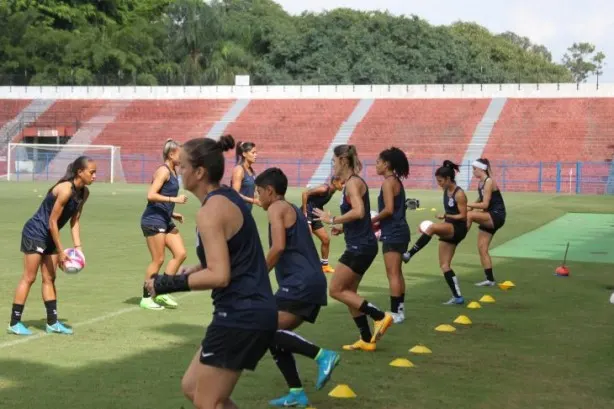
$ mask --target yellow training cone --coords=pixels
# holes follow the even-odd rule
[[[432,352],[430,349],[425,346],[421,345],[417,345],[413,347],[408,351],[417,354],[431,354]]]
[[[465,325],[469,325],[473,323],[472,322],[467,316],[463,315],[459,315],[453,322],[459,324]]]
[[[478,302],[474,301],[473,301],[468,304],[467,308],[472,309],[477,309],[481,308],[481,306]]]
[[[408,359],[403,358],[399,358],[394,360],[388,365],[396,367],[402,367],[407,368],[414,367],[414,364],[409,361]]]
[[[505,291],[508,291],[506,290],[511,289],[516,286],[515,285],[513,282],[508,280],[498,284],[499,288]]]
[[[357,397],[357,396],[349,386],[344,384],[338,384],[329,394],[330,397],[339,398],[353,398]]]
[[[456,331],[456,328],[450,325],[446,324],[441,324],[435,328],[436,331],[443,332],[452,332]]]
[[[489,295],[485,295],[481,297],[479,301],[485,303],[495,303],[495,299],[491,296]]]
[[[436,208],[431,208],[431,212],[432,210],[433,212],[437,210]]]

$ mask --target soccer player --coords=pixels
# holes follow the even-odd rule
[[[375,351],[377,342],[384,334],[393,322],[392,315],[384,312],[377,307],[358,295],[357,290],[364,275],[378,254],[378,244],[372,226],[370,211],[370,204],[368,184],[358,175],[362,168],[355,146],[344,144],[335,147],[333,161],[334,174],[339,177],[344,184],[340,206],[341,216],[335,217],[321,209],[313,209],[317,220],[334,225],[331,231],[333,235],[344,234],[345,238],[346,248],[333,274],[329,289],[330,296],[347,305],[350,312],[359,330],[360,339],[353,344],[343,346],[343,350]],[[375,321],[373,334],[370,328],[367,315]]]
[[[164,145],[162,155],[164,163],[155,172],[147,194],[147,204],[141,218],[141,228],[151,255],[151,261],[146,269],[145,281],[158,273],[165,259],[165,248],[169,248],[173,256],[166,266],[165,274],[175,274],[186,258],[186,250],[181,236],[173,220],[183,223],[183,215],[174,212],[175,204],[183,204],[187,202],[187,196],[179,194],[179,185],[176,169],[179,163],[180,144],[169,138]],[[141,308],[152,310],[162,310],[166,308],[178,308],[178,303],[169,295],[160,295],[153,299],[143,285],[143,294],[140,304]]]
[[[255,197],[255,180],[256,174],[252,166],[255,162],[257,158],[257,151],[255,143],[251,142],[241,142],[239,141],[236,146],[236,165],[232,170],[231,184],[232,188],[237,191],[244,200],[251,211],[253,205],[261,206],[257,197]]]
[[[443,304],[464,304],[464,298],[462,297],[457,277],[451,267],[451,262],[457,246],[467,236],[467,198],[462,188],[456,184],[455,175],[459,170],[459,166],[446,159],[442,166],[436,170],[435,175],[438,184],[443,190],[443,202],[445,213],[436,217],[444,222],[431,224],[423,233],[412,248],[403,255],[403,261],[407,262],[429,243],[433,235],[440,236],[439,253],[439,263],[445,279],[452,293],[452,298]]]
[[[272,344],[277,330],[277,307],[268,276],[267,265],[254,218],[243,200],[235,190],[219,185],[224,173],[224,152],[234,147],[234,139],[230,136],[222,136],[219,141],[208,138],[192,139],[184,144],[180,153],[180,159],[184,188],[194,194],[202,204],[197,216],[198,242],[196,252],[201,264],[188,268],[182,268],[182,273],[174,275],[156,275],[146,283],[147,289],[153,296],[181,291],[211,289],[214,308],[213,317],[202,343],[182,379],[182,390],[195,407],[202,409],[237,409],[230,396],[241,375],[243,370],[253,370]]]
[[[316,208],[323,209],[326,204],[331,200],[336,191],[340,191],[343,187],[339,177],[332,176],[329,182],[310,189],[305,190],[302,194],[302,210],[308,221],[312,233],[317,236],[321,243],[321,258],[322,272],[327,273],[333,273],[334,269],[329,265],[328,261],[330,245],[330,239],[328,234],[321,221],[314,220],[313,209]]]
[[[307,406],[309,402],[300,379],[293,354],[300,354],[316,361],[319,371],[315,389],[321,389],[329,379],[335,366],[339,363],[340,357],[338,353],[320,348],[293,332],[297,328],[305,321],[315,323],[321,307],[327,305],[327,281],[321,271],[316,248],[310,234],[307,220],[297,206],[284,200],[289,180],[280,168],[270,168],[259,174],[255,181],[259,199],[269,218],[269,251],[266,257],[268,271],[274,268],[279,288],[276,294],[278,310],[278,329],[271,352],[290,389],[289,394],[268,402],[275,407],[297,406]]]
[[[382,248],[386,270],[390,288],[390,298],[392,315],[395,323],[402,323],[405,318],[404,310],[405,282],[402,271],[402,254],[407,251],[410,240],[410,232],[406,217],[405,191],[401,178],[406,178],[409,174],[409,162],[404,152],[394,146],[381,152],[376,161],[376,173],[385,178],[378,197],[378,214],[371,219],[373,223],[380,222]]]
[[[24,254],[24,270],[15,293],[8,332],[17,335],[31,335],[32,333],[21,321],[28,294],[40,268],[42,279],[42,295],[47,313],[46,333],[72,334],[73,330],[58,320],[55,280],[58,263],[64,263],[67,259],[60,237],[60,230],[70,220],[72,240],[75,248],[81,248],[80,223],[83,207],[89,196],[88,186],[94,182],[96,177],[96,163],[87,156],[81,156],[68,165],[65,175],[54,185],[50,188],[37,211],[25,224],[22,231],[21,250]]]
[[[477,244],[482,266],[483,266],[486,280],[476,283],[477,286],[495,286],[495,281],[491,258],[489,252],[489,247],[495,233],[505,224],[506,216],[506,211],[505,204],[497,183],[491,176],[492,173],[489,160],[485,158],[480,158],[472,163],[474,176],[479,180],[478,191],[479,198],[477,202],[468,204],[469,211],[467,217],[467,225],[468,231],[471,227],[473,221],[479,224],[479,230]]]

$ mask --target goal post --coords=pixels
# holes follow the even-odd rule
[[[84,155],[89,157],[95,161],[97,166],[97,181],[113,183],[124,180],[121,162],[120,147],[113,145],[97,145],[21,143],[9,143],[7,153],[7,181],[27,181],[56,180],[62,177],[66,172],[67,166],[80,156]]]

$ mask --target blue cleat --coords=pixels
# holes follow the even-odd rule
[[[73,330],[65,326],[59,321],[58,321],[52,325],[47,324],[46,327],[46,332],[49,333],[56,333],[60,334],[71,335],[73,334]]]
[[[446,302],[442,304],[446,305],[454,305],[452,304],[460,305],[464,304],[465,301],[463,297],[462,296],[460,297],[453,297],[451,298]]]
[[[340,354],[333,351],[327,350],[322,349],[316,358],[316,361],[318,365],[318,378],[316,384],[316,389],[318,390],[322,389],[329,380],[335,367],[339,364],[340,360]]]
[[[22,322],[18,322],[18,323],[12,326],[8,325],[7,332],[17,335],[23,335],[27,336],[28,335],[32,335],[32,333]]]
[[[274,400],[269,401],[269,406],[280,407],[295,407],[304,408],[308,406],[309,402],[307,397],[303,389],[291,389],[289,394]]]

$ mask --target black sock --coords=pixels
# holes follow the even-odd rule
[[[310,358],[315,359],[321,348],[313,344],[299,335],[293,332],[285,330],[278,330],[275,335],[274,342],[278,347],[290,353],[296,353]]]
[[[55,324],[58,320],[57,315],[57,300],[49,300],[51,301],[46,301],[44,302],[47,313],[47,325],[51,325]]]
[[[143,298],[149,298],[151,297],[146,287],[144,285],[143,287]]]
[[[270,347],[270,351],[278,367],[285,379],[290,389],[297,388],[302,388],[302,384],[299,376],[294,357],[290,352],[278,347],[279,346],[275,345]]]
[[[371,343],[372,334],[367,317],[366,315],[361,315],[359,316],[354,318],[355,323],[358,328],[360,332],[361,339],[365,342]]]
[[[488,281],[494,282],[494,275],[492,269],[493,268],[487,268],[489,269],[484,269],[485,275]]]
[[[429,243],[432,237],[426,234],[422,234],[419,238],[416,243],[409,251],[410,256],[412,256],[418,252]]]
[[[452,292],[453,296],[457,298],[461,296],[460,289],[460,287],[458,283],[458,280],[453,270],[450,270],[446,272],[445,271],[444,276],[446,281]]]
[[[359,311],[364,313],[370,316],[373,320],[378,321],[382,320],[385,316],[385,313],[378,308],[374,305],[370,303],[366,300],[365,299],[359,309]]]
[[[404,313],[404,294],[400,295],[402,296],[392,296],[390,297],[391,307],[391,311],[394,313]]]
[[[15,325],[21,321],[22,313],[23,315],[24,305],[22,304],[13,304],[12,307],[11,315],[10,326],[14,326]]]

